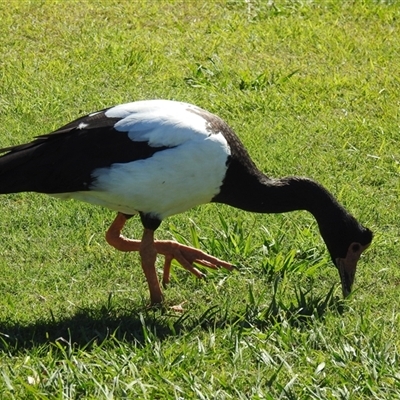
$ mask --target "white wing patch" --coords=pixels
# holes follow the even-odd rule
[[[117,131],[127,132],[130,139],[134,141],[144,141],[148,142],[150,146],[158,147],[163,146],[172,147],[182,144],[187,141],[192,140],[199,135],[204,137],[210,134],[207,129],[207,121],[199,115],[191,111],[200,110],[196,107],[186,103],[164,100],[149,100],[129,103],[111,108],[104,114],[108,117],[123,118],[113,126]]]
[[[77,126],[77,130],[78,129],[82,130],[89,126],[89,124],[82,122]]]

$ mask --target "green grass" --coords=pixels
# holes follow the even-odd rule
[[[185,314],[147,309],[148,293],[137,255],[120,253],[105,244],[104,233],[115,215],[109,211],[76,202],[64,202],[38,194],[0,196],[0,294],[0,399],[400,399],[399,348],[399,194],[400,190],[399,103],[400,81],[399,42],[400,5],[395,1],[269,1],[264,0],[198,1],[16,1],[0,2],[0,148],[29,140],[34,136],[48,132],[85,113],[123,102],[157,97],[192,102],[223,117],[239,135],[258,166],[270,176],[301,175],[314,178],[329,188],[358,219],[375,232],[374,243],[360,261],[353,296],[342,301],[338,277],[311,216],[303,211],[284,215],[255,215],[217,205],[206,205],[165,221],[157,232],[157,238],[172,238],[195,245],[240,267],[235,273],[207,271],[208,279],[200,282],[179,267],[173,268],[171,284],[166,291],[167,306],[184,302]],[[142,233],[138,218],[130,220],[125,235],[138,238]]]

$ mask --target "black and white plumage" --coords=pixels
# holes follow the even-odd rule
[[[340,205],[328,191],[319,184],[307,178],[290,177],[279,179],[270,179],[258,170],[234,132],[222,119],[194,105],[166,100],[148,100],[119,105],[84,116],[47,135],[41,136],[29,143],[0,150],[7,153],[0,158],[0,194],[28,191],[44,193],[67,199],[71,198],[106,207],[119,213],[106,235],[108,243],[123,251],[139,251],[144,272],[148,282],[152,304],[160,303],[163,298],[154,265],[157,253],[165,256],[163,283],[168,283],[171,260],[175,258],[185,268],[201,278],[202,274],[192,263],[197,263],[207,267],[232,269],[232,265],[195,249],[174,242],[154,240],[154,232],[165,217],[183,212],[197,205],[210,202],[223,203],[248,211],[262,213],[277,213],[298,210],[307,210],[313,214],[335,265],[339,270],[344,296],[350,292],[359,256],[372,240],[371,230],[365,228]],[[139,213],[144,227],[142,241],[126,239],[120,233],[128,217]]]

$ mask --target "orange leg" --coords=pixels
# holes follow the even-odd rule
[[[138,251],[140,255],[142,268],[149,286],[151,305],[162,303],[163,297],[156,272],[155,265],[157,253],[154,243],[154,231],[147,229],[144,230],[143,236],[141,241],[128,239],[121,235],[121,231],[127,219],[124,214],[118,213],[118,214],[114,221],[106,233],[106,241],[112,246],[121,251]]]
[[[153,231],[146,229],[143,236],[142,241],[129,239],[125,238],[121,233],[127,219],[127,217],[119,212],[106,234],[106,240],[112,246],[121,251],[139,251],[142,258],[142,264],[144,271],[148,273],[153,283],[150,284],[149,278],[145,275],[148,280],[151,297],[153,289],[154,298],[161,296],[155,293],[161,293],[161,289],[159,292],[155,289],[153,267],[150,274],[150,260],[154,257],[154,252],[165,256],[163,275],[162,281],[164,286],[169,283],[170,279],[171,260],[175,259],[187,270],[199,278],[205,277],[203,273],[193,266],[193,263],[197,263],[206,267],[213,269],[218,269],[222,267],[231,270],[235,269],[233,265],[217,258],[211,256],[200,250],[171,241],[162,240],[158,241],[154,241],[153,236]],[[146,271],[143,262],[143,254],[145,258]],[[147,242],[143,245],[145,238]],[[146,231],[151,231],[151,237],[149,232]],[[152,246],[148,247],[151,242]],[[151,253],[150,257],[147,252]]]
[[[156,271],[155,265],[157,253],[156,249],[154,245],[154,231],[149,229],[145,229],[143,235],[142,240],[140,246],[139,252],[141,259],[142,268],[147,280],[150,293],[150,299],[152,305],[162,303],[163,297]]]
[[[121,235],[121,232],[127,220],[127,218],[124,214],[118,213],[117,216],[111,225],[106,233],[106,241],[112,246],[118,250],[126,252],[131,251],[139,251],[141,241],[137,240],[128,239]]]

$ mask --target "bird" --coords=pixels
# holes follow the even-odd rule
[[[220,117],[193,104],[171,100],[154,99],[136,101],[106,108],[83,116],[50,133],[35,137],[31,142],[0,149],[0,194],[27,192],[43,193],[63,199],[74,199],[110,209],[117,213],[105,236],[108,244],[123,252],[138,252],[150,294],[150,306],[160,306],[165,300],[155,266],[157,255],[164,256],[162,283],[165,287],[170,281],[171,262],[175,259],[182,267],[199,278],[206,275],[196,267],[233,270],[235,266],[195,248],[170,240],[155,240],[155,232],[164,219],[205,203],[222,203],[251,213],[280,213],[303,210],[313,215],[331,258],[339,273],[343,296],[347,297],[351,292],[359,258],[372,241],[374,233],[356,220],[325,187],[310,178],[293,176],[272,179],[258,169],[243,144],[230,126]],[[127,238],[121,233],[127,221],[138,214],[144,229],[140,240]]]

